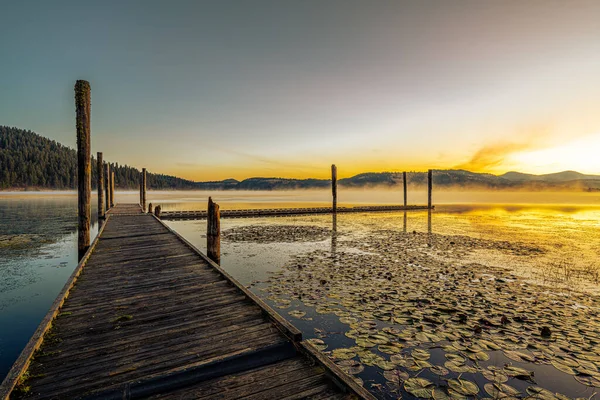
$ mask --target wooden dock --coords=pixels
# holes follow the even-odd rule
[[[302,340],[301,332],[286,321],[209,259],[153,215],[142,213],[140,206],[124,204],[112,208],[98,234],[48,313],[0,387],[0,398],[63,399],[83,398],[96,399],[172,398],[233,399],[327,399],[374,398],[369,392],[357,384],[309,343]]]
[[[314,207],[312,208],[286,208],[262,209],[220,210],[220,216],[224,218],[242,218],[265,217],[276,217],[319,214],[331,214],[333,211],[333,207]],[[336,207],[336,213],[382,212],[423,210],[427,210],[428,206],[421,206],[384,205],[380,206]],[[208,213],[204,210],[198,211],[161,211],[160,218],[168,220],[195,219],[206,219]]]

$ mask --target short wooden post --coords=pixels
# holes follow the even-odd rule
[[[403,183],[404,201],[404,206],[406,209],[407,205],[407,173],[405,172],[403,172]]]
[[[149,203],[148,209],[148,213],[151,214],[152,214],[152,209],[153,211],[152,204],[153,203]]]
[[[104,199],[104,195],[103,191],[104,185],[104,173],[103,156],[102,152],[97,152],[97,184],[98,206],[98,218],[100,219],[105,218]]]
[[[331,167],[332,183],[332,211],[333,213],[337,213],[337,168],[333,163]]]
[[[432,207],[432,171],[430,168],[428,171],[428,209],[431,209]]]
[[[111,205],[110,196],[110,164],[106,162],[105,167],[105,180],[104,184],[105,188],[105,197],[106,209],[107,211],[111,208],[110,203]]]
[[[75,85],[76,127],[77,134],[78,184],[78,246],[79,260],[85,253],[90,245],[91,203],[91,98],[91,88],[88,81],[78,80]]]
[[[220,214],[219,205],[213,202],[210,196],[208,200],[207,219],[207,256],[216,263],[220,265]]]
[[[161,212],[161,206],[159,205],[155,207],[154,213],[157,218],[160,218]]]
[[[114,200],[115,192],[115,172],[111,170],[111,207],[114,207],[115,203],[115,198]]]
[[[146,178],[147,174],[146,172],[146,168],[143,168],[142,171],[142,209],[145,210],[146,206]]]

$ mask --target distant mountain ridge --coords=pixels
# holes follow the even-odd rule
[[[511,171],[499,176],[512,181],[538,181],[559,182],[563,182],[579,180],[596,180],[600,179],[600,175],[588,175],[573,171],[566,171],[555,173],[538,175],[522,173],[520,172]]]
[[[76,151],[30,131],[0,125],[0,190],[53,189],[74,189],[76,184]],[[565,171],[557,173],[540,175],[528,174],[512,171],[499,176],[487,173],[476,173],[464,170],[435,170],[433,177],[434,187],[440,188],[512,190],[555,190],[600,191],[600,175],[587,175],[574,171]],[[276,177],[253,177],[239,181],[232,178],[219,181],[196,182],[168,175],[148,173],[147,182],[148,189],[201,190],[282,190],[305,189],[328,189],[331,183],[329,179],[292,179]],[[337,180],[340,186],[351,188],[382,187],[394,187],[402,185],[402,172],[368,172]],[[111,162],[111,166],[115,173],[116,187],[120,189],[138,189],[139,169]],[[427,172],[407,172],[407,184],[412,187],[424,187],[427,182]],[[92,161],[92,184],[95,185],[96,163]]]

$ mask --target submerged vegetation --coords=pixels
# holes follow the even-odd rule
[[[245,242],[250,241],[260,243],[287,242],[296,242],[319,241],[324,240],[330,237],[330,230],[326,228],[314,226],[288,225],[264,225],[257,226],[252,226],[239,227],[224,231],[222,235],[223,239],[233,242]]]
[[[368,235],[338,238],[333,231],[331,251],[317,250],[296,256],[284,268],[265,281],[253,283],[276,307],[294,321],[311,324],[314,334],[311,342],[330,357],[345,371],[381,398],[417,397],[438,399],[476,397],[561,399],[592,395],[600,385],[600,303],[597,297],[534,284],[513,273],[510,269],[465,260],[475,252],[488,251],[532,261],[545,254],[546,249],[529,244],[426,233],[407,233],[377,229]]]

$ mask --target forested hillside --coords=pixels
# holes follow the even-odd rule
[[[56,189],[75,189],[77,181],[77,164],[76,151],[57,142],[43,137],[33,132],[12,127],[0,126],[0,189],[31,188]],[[115,173],[115,186],[120,189],[139,189],[139,169],[111,162],[111,168]],[[148,173],[147,178],[147,186],[152,189],[190,189],[195,188],[195,183],[190,181],[166,175]],[[96,159],[92,157],[92,187],[96,186]]]

